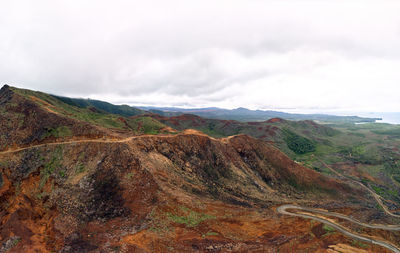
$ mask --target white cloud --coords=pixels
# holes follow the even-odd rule
[[[62,95],[81,96],[135,104],[237,107],[261,108],[339,109],[399,111],[400,106],[398,96],[400,89],[400,46],[400,3],[396,1],[318,1],[314,0],[266,1],[253,0],[157,1],[27,1],[15,1],[8,0],[0,2],[0,79],[3,83],[46,91]]]

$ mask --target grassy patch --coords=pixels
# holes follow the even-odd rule
[[[165,125],[154,119],[150,117],[140,117],[133,119],[128,119],[127,122],[128,126],[135,131],[146,134],[158,134],[162,128],[166,127]]]
[[[372,187],[375,192],[379,195],[383,195],[385,192],[385,190],[381,187],[373,185]]]
[[[216,232],[211,231],[207,232],[207,233],[202,235],[203,239],[204,238],[208,236],[216,236],[220,235]]]
[[[178,215],[170,212],[166,213],[167,218],[171,221],[179,224],[183,224],[187,226],[188,227],[195,227],[201,223],[201,222],[212,219],[215,219],[216,217],[212,215],[204,214],[196,212],[188,208],[184,207],[180,207],[180,212],[184,214],[182,215]]]
[[[323,228],[326,233],[323,235],[326,236],[336,232],[335,229],[328,225],[324,224],[323,227]]]
[[[39,184],[40,188],[43,188],[49,178],[55,171],[55,170],[59,169],[61,165],[62,153],[62,149],[61,147],[57,147],[53,153],[49,161],[45,164],[43,169],[41,170],[40,175],[41,179]]]
[[[85,153],[83,152],[81,152],[77,160],[77,161],[75,169],[75,174],[79,174],[84,172],[86,170],[85,166],[83,162],[85,158]]]
[[[86,170],[84,164],[80,162],[78,162],[77,167],[75,169],[75,174],[79,174],[84,172]]]
[[[370,246],[366,244],[365,244],[360,241],[356,240],[353,240],[352,242],[352,246],[354,246],[363,248],[367,248]]]
[[[323,227],[323,229],[327,232],[333,232],[336,230],[328,225],[324,224]]]
[[[374,134],[384,135],[388,135],[393,137],[400,138],[400,128],[396,127],[398,128],[389,129],[385,130],[373,130],[370,132],[376,133]]]
[[[71,130],[66,126],[61,126],[54,129],[48,129],[46,133],[41,136],[41,138],[42,140],[48,137],[54,137],[58,138],[69,137],[73,135]]]
[[[131,179],[134,175],[134,173],[132,172],[128,173],[127,172],[126,177],[127,179]]]
[[[381,210],[379,211],[384,211],[383,207],[379,204],[377,202],[375,205],[376,209]]]
[[[381,196],[385,196],[396,197],[398,196],[397,192],[394,191],[390,189],[386,189],[386,188],[380,186],[372,185],[373,190],[379,195]]]

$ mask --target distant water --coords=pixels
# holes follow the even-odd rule
[[[399,124],[400,124],[400,112],[392,113],[383,113],[376,112],[372,113],[357,113],[358,116],[363,117],[377,118],[381,118],[383,119],[376,122],[382,123]]]

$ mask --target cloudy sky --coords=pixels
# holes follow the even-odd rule
[[[311,111],[400,111],[400,1],[336,0],[228,0],[174,1],[96,0],[91,1],[53,0],[1,0],[0,5],[0,82],[15,86],[39,90],[60,95],[101,99],[111,102],[144,105],[196,107],[214,106],[228,108],[242,107],[264,109]]]

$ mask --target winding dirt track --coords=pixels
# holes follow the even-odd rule
[[[359,240],[382,246],[396,253],[400,253],[400,248],[388,242],[383,241],[372,238],[359,235],[350,231],[344,227],[338,224],[326,219],[311,214],[297,213],[287,211],[287,209],[294,209],[320,214],[322,215],[335,217],[349,221],[358,225],[363,226],[368,228],[395,231],[400,231],[400,226],[392,225],[375,224],[371,224],[363,223],[352,218],[339,213],[329,212],[311,208],[297,206],[288,204],[277,207],[277,213],[310,219],[312,219],[320,222],[332,227],[343,234],[353,238]],[[400,215],[394,214],[387,208],[382,201],[380,196],[370,189],[370,188],[359,182],[348,178],[344,176],[329,166],[325,162],[319,161],[325,166],[329,169],[335,174],[344,179],[351,182],[351,183],[359,185],[365,189],[373,196],[376,201],[383,209],[385,213],[391,216],[396,217],[400,217]]]
[[[40,147],[49,146],[61,145],[66,144],[85,143],[112,143],[127,142],[133,139],[135,137],[127,137],[129,138],[119,139],[95,139],[77,140],[60,142],[48,143],[39,144],[25,147],[17,148],[12,149],[3,151],[0,152],[0,155],[14,153],[29,149]]]
[[[390,211],[387,207],[382,201],[382,197],[381,196],[377,194],[367,186],[363,184],[362,183],[346,177],[338,172],[334,169],[329,166],[325,163],[323,161],[319,160],[321,163],[335,174],[339,176],[339,177],[351,182],[354,184],[360,185],[361,187],[365,189],[373,196],[376,201],[383,209],[385,213],[393,217],[395,217],[400,218],[400,215],[395,214],[391,212]]]
[[[93,139],[89,139],[75,140],[59,142],[47,143],[33,145],[25,147],[15,148],[8,150],[0,151],[0,155],[18,152],[25,150],[39,147],[50,146],[61,145],[65,144],[88,143],[121,143],[128,142],[134,139],[147,138],[172,138],[181,135],[193,135],[206,136],[213,140],[217,140],[216,138],[210,137],[195,130],[189,129],[181,133],[173,135],[171,134],[146,135],[136,135],[121,139],[109,139],[105,138]],[[236,136],[236,135],[226,138],[218,139],[222,141]]]
[[[338,224],[323,218],[309,214],[289,212],[287,209],[295,209],[310,212],[322,213],[326,215],[338,217],[339,215],[335,214],[336,213],[324,212],[319,210],[292,205],[282,205],[277,208],[277,212],[281,214],[299,217],[309,219],[315,220],[330,226],[345,235],[358,240],[378,245],[386,248],[396,253],[400,253],[400,249],[391,243],[363,236],[356,234],[350,231],[344,227]],[[345,216],[347,221],[348,220],[358,224],[363,224],[349,217]],[[390,228],[386,227],[385,229],[390,230],[400,230],[400,227],[395,228],[390,226]],[[374,225],[367,225],[370,227]],[[380,224],[376,226],[381,226]]]
[[[29,149],[40,147],[51,146],[67,144],[86,143],[121,143],[128,142],[134,139],[145,138],[153,137],[162,138],[170,138],[178,135],[136,135],[138,136],[133,136],[121,139],[103,139],[105,138],[97,139],[89,139],[75,140],[60,142],[46,143],[34,145],[29,146],[25,147],[10,149],[11,150],[0,151],[0,155],[14,153]]]

